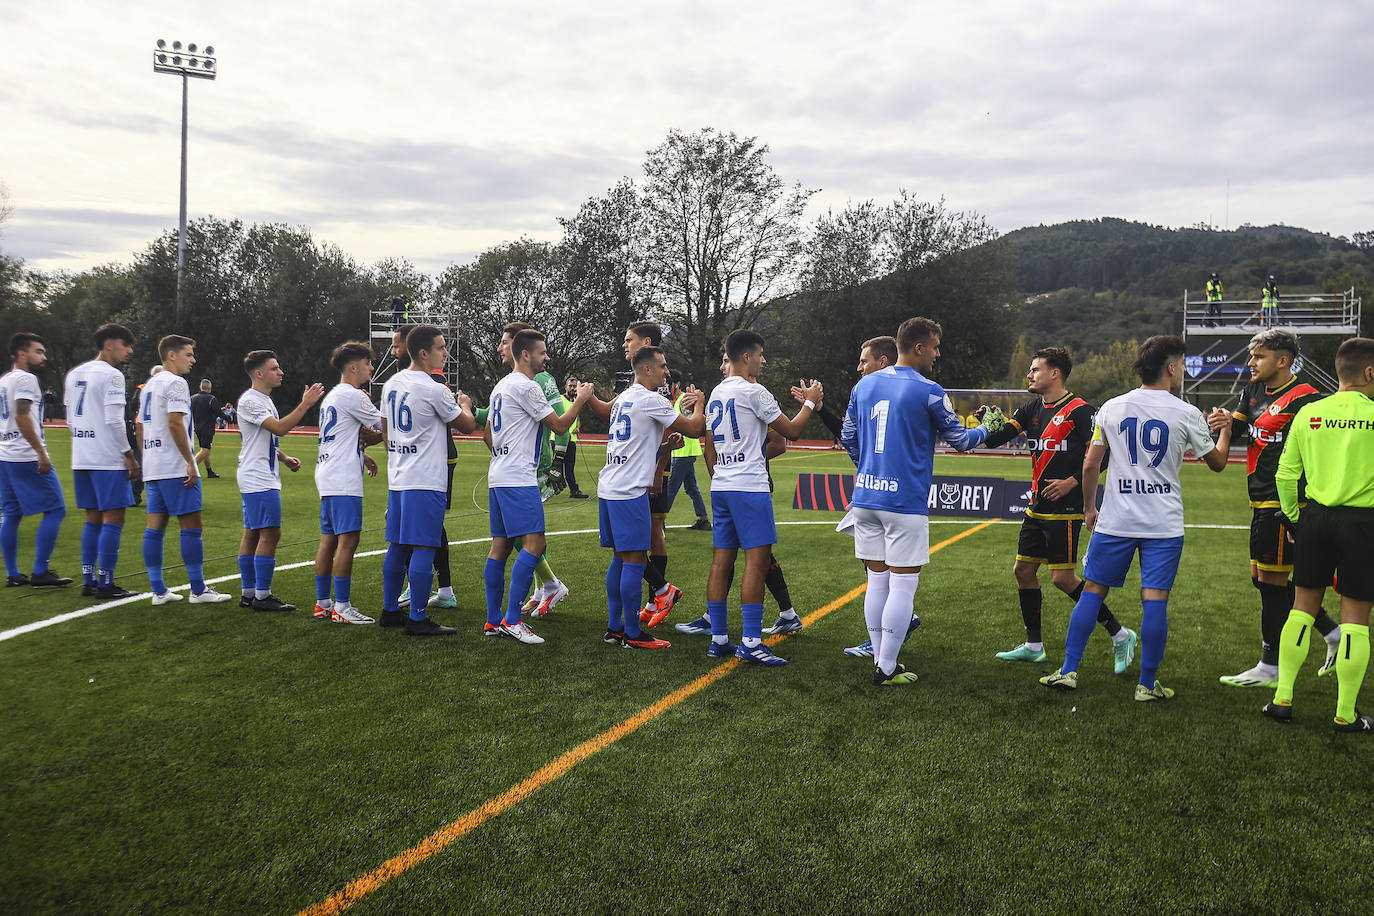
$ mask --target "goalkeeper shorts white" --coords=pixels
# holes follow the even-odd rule
[[[928,519],[926,515],[901,513],[862,507],[851,507],[850,512],[854,521],[855,555],[858,559],[880,561],[891,567],[920,567],[929,563],[929,536]]]

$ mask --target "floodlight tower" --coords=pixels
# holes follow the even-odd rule
[[[176,307],[175,328],[178,333],[182,330],[183,310],[183,276],[184,272],[187,217],[187,133],[188,87],[190,77],[214,80],[218,72],[214,47],[207,46],[200,50],[194,42],[184,46],[180,40],[169,42],[158,38],[154,52],[153,65],[154,72],[180,75],[183,81],[181,132],[180,201],[176,287]]]

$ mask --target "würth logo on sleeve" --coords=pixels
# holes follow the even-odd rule
[[[1320,428],[1323,420],[1317,416],[1313,416],[1309,418],[1309,424],[1311,429],[1316,430]]]

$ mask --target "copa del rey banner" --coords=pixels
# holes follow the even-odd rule
[[[981,518],[1012,518],[1024,516],[1031,499],[1031,486],[1029,481],[998,478],[937,475],[933,477],[928,502],[929,514]],[[798,475],[793,507],[799,509],[814,509],[826,511],[845,511],[849,506],[854,486],[854,474],[803,474]]]

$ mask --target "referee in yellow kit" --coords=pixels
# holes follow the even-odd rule
[[[1339,392],[1304,406],[1293,419],[1276,474],[1281,510],[1297,533],[1294,563],[1295,607],[1290,613],[1280,636],[1278,684],[1273,701],[1262,708],[1265,715],[1282,722],[1291,722],[1294,680],[1307,655],[1315,618],[1334,572],[1341,597],[1341,639],[1336,662],[1339,691],[1333,728],[1338,732],[1374,732],[1374,718],[1358,714],[1354,704],[1370,658],[1368,622],[1374,601],[1374,565],[1371,561],[1371,546],[1374,542],[1374,399],[1374,339],[1350,338],[1339,347],[1336,358]],[[1306,476],[1306,505],[1299,512],[1298,480]]]

